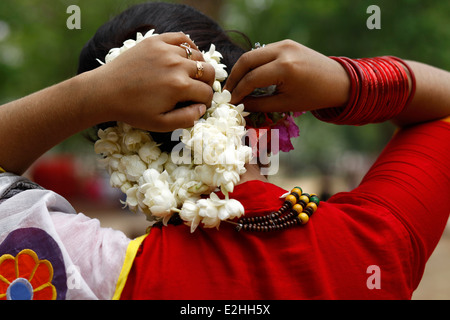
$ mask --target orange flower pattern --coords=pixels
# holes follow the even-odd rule
[[[24,249],[18,253],[15,257],[10,254],[5,254],[0,257],[0,300],[55,300],[57,296],[57,291],[55,287],[52,283],[53,275],[53,265],[47,260],[39,260],[38,256],[32,249]]]

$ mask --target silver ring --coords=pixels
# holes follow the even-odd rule
[[[259,42],[256,42],[254,46],[254,48],[255,50],[261,48],[265,47],[267,45],[263,44],[262,46]]]

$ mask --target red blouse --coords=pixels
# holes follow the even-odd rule
[[[322,202],[308,224],[281,231],[266,233],[236,232],[231,224],[221,223],[220,230],[199,228],[191,235],[189,227],[181,225],[152,229],[139,248],[120,299],[367,299],[410,299],[422,276],[426,262],[440,239],[450,212],[450,124],[443,121],[436,121],[400,131],[395,135],[357,188],[350,192],[338,193],[326,202]],[[250,181],[237,186],[232,196],[243,204],[247,216],[264,214],[279,209],[282,203],[278,197],[286,191],[274,185],[257,181]]]

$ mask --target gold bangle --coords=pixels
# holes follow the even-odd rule
[[[6,172],[1,166],[0,168],[0,175],[2,173],[6,173]]]

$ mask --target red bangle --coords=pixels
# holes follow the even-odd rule
[[[363,114],[360,112],[364,111],[360,107],[361,105],[365,106],[369,103],[370,95],[370,87],[371,85],[369,80],[369,76],[364,68],[359,64],[357,60],[354,60],[346,58],[349,63],[356,69],[358,74],[360,78],[360,93],[359,98],[354,105],[352,109],[345,119],[344,123],[355,123],[361,121]]]
[[[372,59],[378,63],[378,67],[382,70],[384,70],[387,75],[387,83],[389,90],[386,97],[386,103],[384,104],[382,109],[377,116],[373,117],[379,120],[377,122],[384,121],[391,118],[386,114],[388,110],[395,110],[396,106],[398,106],[398,88],[399,80],[398,76],[393,67],[389,62],[381,57]],[[382,113],[384,113],[385,115],[383,118]]]
[[[373,68],[363,59],[359,59],[358,62],[363,68],[365,70],[369,80],[369,84],[370,94],[367,101],[365,110],[360,110],[361,114],[356,117],[360,121],[365,122],[370,121],[370,116],[377,112],[377,104],[379,97],[379,87],[377,74],[375,73]]]
[[[393,56],[389,56],[389,58],[397,61],[408,70],[410,79],[411,81],[411,89],[409,93],[408,98],[405,104],[405,107],[409,105],[415,94],[416,88],[416,81],[414,73],[410,66],[403,60],[397,57]],[[408,89],[409,91],[409,87],[408,85]]]
[[[349,76],[351,85],[349,101],[345,106],[315,110],[312,113],[320,120],[336,124],[361,125],[385,121],[391,119],[400,113],[410,102],[415,92],[415,79],[412,69],[403,61],[397,57],[382,57],[358,59],[350,59],[346,57],[329,57],[340,63],[344,68]],[[410,80],[411,78],[411,91],[410,88]]]
[[[378,80],[378,86],[377,90],[378,90],[376,103],[375,104],[375,110],[372,112],[376,112],[376,117],[380,116],[379,115],[379,109],[376,108],[377,105],[385,105],[389,98],[389,94],[388,77],[384,69],[378,67],[375,60],[373,59],[362,59],[373,71],[375,73]]]
[[[380,94],[381,98],[379,101],[380,105],[388,105],[390,101],[391,93],[393,92],[392,87],[390,84],[389,80],[391,76],[389,71],[385,69],[381,63],[375,58],[371,58],[373,59],[367,59],[368,63],[370,63],[372,67],[376,69],[379,75],[380,81],[381,84],[382,82],[381,92]],[[379,117],[378,113],[375,117]]]

